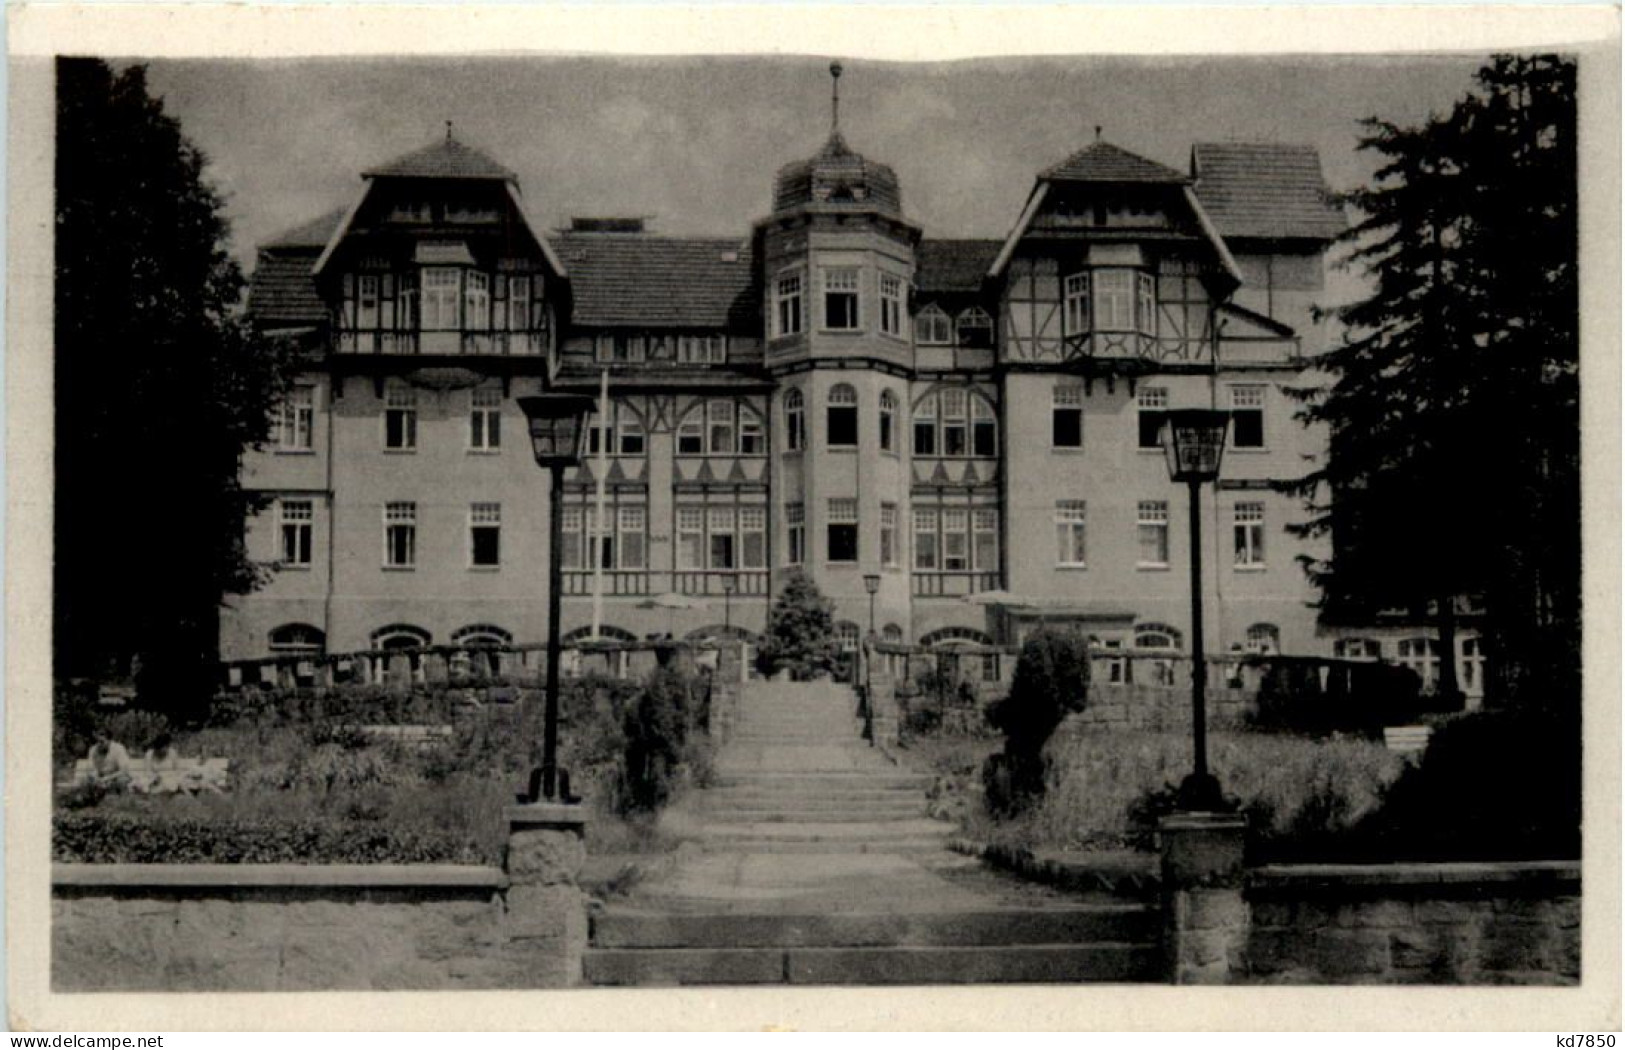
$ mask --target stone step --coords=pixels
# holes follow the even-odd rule
[[[835,947],[1073,945],[1096,942],[1151,943],[1158,935],[1159,912],[1147,906],[1125,904],[901,913],[676,913],[613,910],[592,918],[591,944],[599,948],[680,948]]]
[[[786,789],[815,791],[849,786],[875,790],[924,791],[934,782],[932,777],[915,774],[879,771],[854,772],[850,771],[779,773],[756,770],[731,770],[719,762],[711,785],[716,788],[773,786]]]
[[[706,821],[717,824],[754,823],[871,823],[880,821],[913,819],[924,815],[925,807],[921,804],[863,808],[820,807],[803,809],[787,807],[762,807],[747,809],[713,809],[706,813]]]
[[[702,853],[717,855],[775,856],[816,854],[848,857],[854,855],[875,856],[941,853],[946,847],[942,836],[895,836],[869,841],[852,840],[840,843],[808,840],[804,841],[779,838],[714,838],[703,836],[692,841]]]
[[[936,946],[760,948],[662,948],[588,949],[584,959],[584,976],[591,985],[650,986],[727,984],[865,984],[1061,983],[1154,981],[1159,976],[1160,952],[1147,944],[1099,943],[1076,945]]]
[[[723,846],[732,842],[794,842],[823,844],[833,853],[845,845],[904,840],[935,840],[939,845],[956,829],[953,824],[917,817],[912,819],[844,822],[813,821],[796,824],[781,824],[762,822],[706,826],[701,833],[702,841]]]

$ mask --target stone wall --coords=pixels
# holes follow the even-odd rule
[[[1535,864],[1432,864],[1275,866],[1252,870],[1245,893],[1251,927],[1235,979],[1249,983],[1472,984],[1573,985],[1580,976],[1580,884],[1578,862]]]
[[[1189,732],[1192,718],[1191,689],[1157,685],[1092,682],[1089,688],[1089,701],[1084,710],[1068,718],[1068,725],[1075,729],[1094,728]],[[1256,691],[1210,686],[1205,693],[1209,729],[1228,729],[1243,727],[1256,707]]]
[[[428,865],[57,865],[53,866],[52,987],[56,991],[237,991],[549,988],[579,984],[587,927],[584,895],[576,883],[584,855],[581,807],[544,804],[509,807],[508,869]]]

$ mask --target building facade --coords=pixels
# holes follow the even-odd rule
[[[532,461],[516,397],[561,388],[608,398],[593,421],[591,457],[568,477],[563,525],[564,632],[620,638],[761,630],[784,573],[799,566],[835,601],[840,632],[850,645],[870,626],[866,574],[879,575],[872,622],[883,637],[921,642],[1018,640],[1037,623],[1076,625],[1107,646],[1186,649],[1190,630],[1186,490],[1170,482],[1157,437],[1162,412],[1196,404],[1233,412],[1222,480],[1202,493],[1209,651],[1398,654],[1394,639],[1339,639],[1319,626],[1299,554],[1319,554],[1286,530],[1304,512],[1271,484],[1302,475],[1324,451],[1325,437],[1298,424],[1288,393],[1327,336],[1313,317],[1329,243],[1343,228],[1311,148],[1269,144],[1195,144],[1187,171],[1170,168],[1098,140],[1042,172],[1004,240],[935,239],[909,220],[895,172],[849,148],[837,127],[816,155],[778,170],[763,218],[714,239],[654,236],[640,220],[589,218],[546,232],[530,219],[515,175],[451,137],[367,172],[353,204],[261,246],[250,305],[260,330],[300,345],[306,368],[279,416],[273,445],[245,458],[245,484],[272,497],[247,532],[251,554],[275,565],[269,585],[232,603],[222,616],[224,656],[478,641],[535,642],[546,636],[546,476]]]

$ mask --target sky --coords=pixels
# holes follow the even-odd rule
[[[773,174],[780,165],[814,154],[829,132],[829,58],[482,58],[369,60],[157,60],[150,63],[148,85],[210,159],[209,177],[225,196],[235,255],[249,266],[255,244],[353,200],[363,186],[359,172],[442,137],[449,119],[458,137],[517,173],[531,214],[551,228],[579,215],[645,216],[656,233],[740,235],[768,211]],[[1190,146],[1198,141],[1265,140],[1314,144],[1333,189],[1347,189],[1368,179],[1375,159],[1356,150],[1362,117],[1416,124],[1466,94],[1484,55],[1396,58],[996,59],[924,64],[843,60],[841,129],[853,149],[893,166],[902,182],[904,211],[932,237],[1004,237],[1016,219],[1038,171],[1090,142],[1098,124],[1106,140],[1169,166],[1188,170]]]

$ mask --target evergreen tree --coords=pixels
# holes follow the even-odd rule
[[[184,716],[197,713],[211,686],[221,596],[250,589],[258,578],[242,544],[244,516],[253,503],[237,483],[241,451],[267,438],[269,409],[284,388],[285,358],[254,339],[240,316],[243,274],[229,255],[221,200],[205,181],[206,159],[148,91],[143,66],[116,73],[100,60],[61,59],[57,66],[55,363],[56,387],[54,658],[58,676],[116,674],[137,665],[142,701]]]
[[[1294,488],[1305,496],[1312,516],[1295,531],[1332,538],[1332,558],[1307,564],[1330,617],[1365,618],[1386,607],[1434,615],[1440,634],[1441,690],[1455,691],[1455,617],[1459,599],[1484,601],[1498,699],[1508,699],[1530,681],[1560,694],[1577,688],[1579,561],[1575,110],[1573,65],[1559,58],[1499,58],[1478,73],[1478,91],[1416,129],[1370,119],[1360,146],[1385,158],[1372,185],[1345,196],[1363,217],[1343,238],[1375,283],[1371,296],[1337,311],[1348,332],[1344,342],[1316,362],[1332,383],[1303,391],[1305,420],[1329,427],[1329,457]]]
[[[839,659],[839,647],[833,624],[834,604],[823,596],[810,576],[798,569],[791,569],[783,588],[770,609],[766,634],[758,660],[764,672],[771,674],[787,669],[799,681],[834,672]]]

